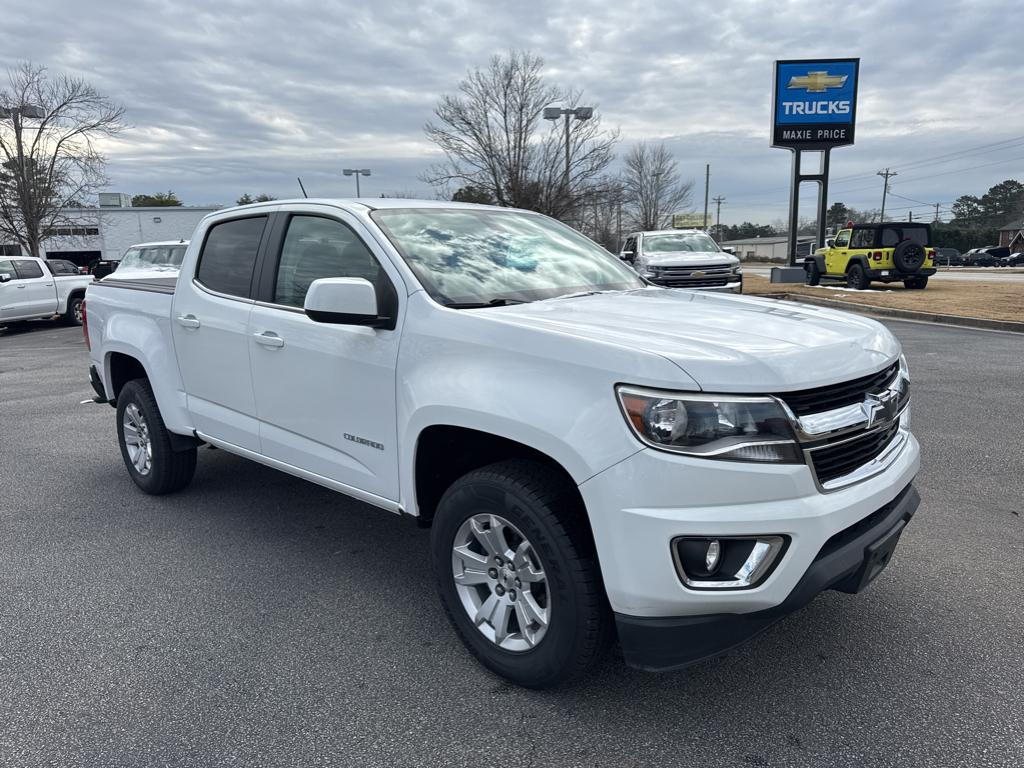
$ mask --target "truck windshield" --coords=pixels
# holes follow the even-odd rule
[[[644,253],[712,252],[716,252],[720,250],[714,240],[704,233],[673,233],[661,235],[645,235],[642,240]]]
[[[442,304],[469,307],[525,302],[581,292],[642,288],[645,284],[635,273],[606,251],[563,224],[540,215],[500,210],[446,209],[390,209],[375,211],[371,216],[395,246],[430,296]]]
[[[134,270],[174,271],[179,269],[187,247],[186,243],[167,246],[147,246],[139,248],[131,248],[125,253],[119,264],[118,269],[121,273]]]

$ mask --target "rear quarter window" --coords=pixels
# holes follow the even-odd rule
[[[208,230],[199,259],[196,275],[196,280],[209,289],[233,296],[248,297],[257,255],[267,220],[266,215],[226,221],[215,224]]]

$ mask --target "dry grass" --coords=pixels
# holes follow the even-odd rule
[[[829,290],[825,287],[810,287],[798,284],[771,284],[767,277],[748,274],[744,275],[744,292],[750,294],[801,294],[843,302],[977,318],[1024,322],[1024,282],[997,282],[932,280],[924,290],[908,290],[900,283],[876,284],[868,291]]]

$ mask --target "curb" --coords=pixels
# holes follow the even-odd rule
[[[799,294],[761,294],[766,298],[773,298],[876,316],[946,325],[1019,333],[1024,333],[1024,322],[1004,321],[891,308],[840,301]]]

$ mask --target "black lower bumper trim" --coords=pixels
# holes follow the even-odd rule
[[[678,617],[643,617],[615,614],[619,638],[626,661],[630,666],[651,671],[664,671],[684,667],[718,655],[760,633],[780,619],[804,606],[821,592],[830,589],[848,592],[859,592],[887,565],[901,533],[919,506],[920,498],[914,486],[908,485],[895,499],[871,515],[829,539],[785,601],[772,608],[751,613],[702,615]]]
[[[110,402],[106,395],[101,381],[95,366],[91,365],[89,371],[90,382],[93,389],[96,394],[94,401],[98,403],[106,403]]]

